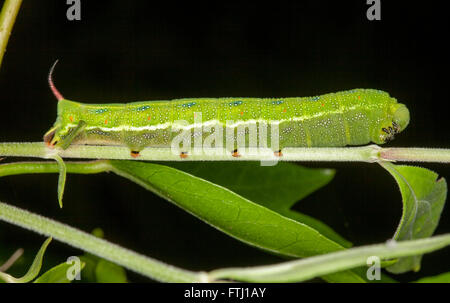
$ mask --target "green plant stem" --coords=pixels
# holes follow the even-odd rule
[[[430,148],[387,148],[380,151],[380,155],[381,159],[390,160],[412,162],[433,162],[450,163],[450,149]]]
[[[168,265],[156,260],[142,255],[122,247],[69,226],[18,208],[0,202],[0,219],[10,223],[36,232],[51,237],[67,244],[98,256],[123,266],[138,273],[159,281],[168,282],[198,282],[203,280],[204,273],[197,273],[181,269]]]
[[[22,2],[22,0],[5,0],[2,10],[0,14],[0,67],[2,62],[2,61],[8,42],[14,23]]]
[[[118,264],[151,278],[165,282],[202,282],[217,281],[223,279],[231,279],[240,281],[261,282],[298,282],[308,280],[315,277],[352,268],[366,264],[369,257],[376,256],[381,260],[389,258],[395,258],[427,253],[444,247],[450,244],[450,234],[441,235],[430,238],[409,241],[395,242],[353,248],[341,251],[273,265],[243,268],[227,268],[215,270],[208,273],[204,272],[193,272],[171,266],[108,242],[107,241],[58,222],[0,202],[0,219],[13,224],[54,238],[60,241]]]
[[[241,153],[241,157],[233,157],[230,152],[223,150],[206,150],[191,154],[187,158],[181,159],[178,153],[172,153],[171,148],[145,148],[136,159],[131,157],[129,148],[122,146],[105,146],[71,145],[67,150],[51,149],[41,142],[34,142],[30,143],[0,143],[0,157],[34,157],[52,159],[56,154],[63,158],[106,159],[117,159],[159,161],[323,161],[346,162],[363,162],[398,161],[435,162],[450,163],[450,149],[412,148],[382,148],[376,145],[371,145],[358,147],[322,148],[284,148],[282,157],[276,157],[270,149],[259,152]]]
[[[15,163],[0,164],[0,177],[13,175],[28,174],[53,173],[59,172],[59,168],[57,162],[13,162]],[[67,168],[67,172],[79,174],[94,174],[109,171],[111,167],[107,161],[108,160],[98,160],[94,161],[90,161],[68,162],[64,162]]]
[[[13,254],[5,263],[0,266],[0,272],[4,272],[8,270],[23,254],[24,250],[22,248],[18,248]]]
[[[375,256],[382,260],[388,258],[395,258],[422,254],[436,250],[444,247],[450,245],[450,233],[438,236],[417,240],[397,242],[390,242],[383,244],[371,245],[353,248],[341,251],[278,264],[272,265],[242,268],[230,268],[214,270],[208,274],[211,280],[220,279],[233,279],[242,281],[259,282],[298,282],[308,280],[318,276],[325,275],[330,273],[365,265],[369,257]]]

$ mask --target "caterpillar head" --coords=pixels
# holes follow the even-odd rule
[[[395,107],[393,111],[393,116],[392,121],[396,124],[397,124],[399,128],[399,132],[405,129],[409,123],[410,119],[410,116],[409,111],[405,105],[403,104],[397,104],[399,105]]]
[[[391,105],[389,110],[389,114],[390,120],[384,121],[381,126],[379,132],[379,139],[378,137],[379,142],[375,142],[382,144],[391,141],[395,138],[395,135],[399,133],[405,129],[408,125],[410,120],[409,110],[407,108],[404,104],[394,103],[396,104]]]

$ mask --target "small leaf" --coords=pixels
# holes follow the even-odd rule
[[[85,265],[83,269],[83,274],[81,277],[83,281],[83,282],[87,282],[92,283],[97,282],[96,275],[95,273],[97,264],[100,259],[100,258],[91,254],[87,253],[81,256],[80,255],[80,259]]]
[[[66,177],[66,166],[63,160],[59,155],[55,154],[51,156],[53,157],[51,158],[55,159],[58,164],[59,171],[58,184],[58,200],[60,208],[64,207],[63,206],[63,202],[62,201],[65,187]]]
[[[70,270],[73,265],[65,263],[61,263],[47,271],[35,280],[34,283],[71,283],[72,281],[67,278],[67,274],[68,270]],[[84,262],[81,262],[80,267],[80,271],[84,268],[85,264]],[[76,272],[75,275],[79,272]]]
[[[106,260],[100,259],[97,264],[95,271],[96,281],[100,283],[126,283],[127,279],[125,270],[120,266]]]
[[[381,165],[388,170],[395,179],[399,186],[402,197],[403,205],[402,218],[394,236],[394,240],[399,241],[418,239],[430,237],[434,232],[439,222],[440,216],[445,203],[447,192],[447,185],[444,178],[437,180],[438,175],[434,172],[424,168],[418,167],[400,165],[384,162]],[[399,259],[397,263],[387,268],[388,271],[395,273],[403,273],[412,270],[419,271],[422,256],[418,255]]]
[[[439,275],[427,277],[422,278],[414,282],[419,283],[450,283],[450,272],[446,272],[448,273],[443,273]]]
[[[50,242],[51,242],[52,238],[50,237],[51,238],[47,238],[36,255],[34,260],[28,271],[24,276],[20,278],[16,278],[8,274],[1,272],[0,273],[0,279],[2,279],[7,282],[12,283],[26,283],[32,280],[38,275],[42,265],[42,260],[46,249]]]

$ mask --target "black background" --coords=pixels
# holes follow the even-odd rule
[[[167,2],[155,4],[149,1],[81,1],[81,21],[67,21],[65,1],[23,1],[0,71],[0,141],[39,141],[56,118],[56,101],[48,88],[46,80],[48,69],[56,59],[60,60],[54,75],[56,85],[66,98],[89,103],[119,102],[190,97],[223,97],[228,96],[261,97],[306,96],[355,88],[374,88],[387,91],[411,110],[411,124],[388,146],[421,147],[449,147],[447,113],[448,91],[448,45],[448,19],[443,8],[434,3],[402,1],[382,1],[381,21],[367,21],[365,1],[285,1],[274,4],[227,2]],[[63,222],[86,231],[101,226],[108,240],[174,265],[194,270],[207,270],[219,267],[266,264],[281,261],[275,257],[232,239],[174,206],[126,180],[111,174],[86,176],[69,175],[65,193],[64,208],[60,211],[56,199],[57,175],[25,175],[0,178],[0,200]],[[383,242],[393,235],[401,215],[401,199],[396,184],[387,172],[375,164],[306,163],[307,167],[329,167],[338,169],[333,182],[298,204],[297,209],[324,221],[356,245]],[[4,255],[11,253],[18,247],[25,247],[30,259],[44,239],[40,236],[0,221],[0,245]],[[424,257],[421,272],[396,276],[398,280],[407,281],[449,270],[450,262],[447,249]],[[81,253],[55,241],[49,249],[49,260],[62,263],[67,256]],[[436,234],[450,232],[450,210],[446,207]],[[422,164],[446,178],[450,177],[450,166],[441,164]],[[129,274],[132,281],[149,281],[134,274]]]

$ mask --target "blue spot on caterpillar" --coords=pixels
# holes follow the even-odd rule
[[[191,102],[189,103],[181,104],[182,107],[189,108],[197,104],[195,103],[197,102]]]
[[[108,111],[108,109],[104,108],[100,108],[102,109],[97,109],[96,108],[95,113],[100,114],[101,114]]]
[[[237,106],[243,104],[243,101],[235,101],[228,104],[231,106]]]
[[[150,106],[146,105],[144,106],[142,106],[136,109],[138,111],[144,111],[150,108]]]

